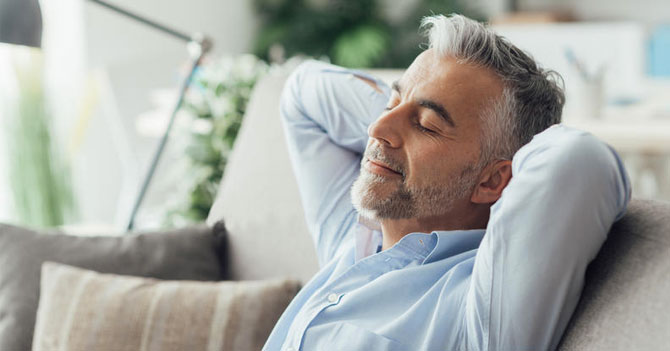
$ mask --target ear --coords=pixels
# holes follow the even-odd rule
[[[512,178],[512,162],[508,160],[500,160],[488,165],[482,172],[478,183],[471,196],[471,202],[479,204],[491,204],[497,201],[501,196],[504,189]]]

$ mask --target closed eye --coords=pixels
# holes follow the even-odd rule
[[[416,128],[422,132],[432,134],[436,134],[437,132],[431,129],[424,127],[420,122],[416,121],[413,123]]]

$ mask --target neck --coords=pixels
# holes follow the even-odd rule
[[[472,205],[459,209],[455,209],[441,215],[420,218],[400,219],[384,219],[380,221],[383,237],[382,250],[386,250],[402,239],[406,235],[412,233],[430,233],[434,231],[464,230],[473,229],[485,229],[488,222],[490,207],[487,205],[470,204]]]

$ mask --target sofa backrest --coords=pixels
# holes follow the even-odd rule
[[[207,221],[211,224],[223,218],[229,233],[229,263],[231,279],[259,279],[289,276],[306,282],[318,269],[312,241],[307,231],[297,187],[290,164],[278,111],[279,99],[286,75],[269,75],[259,82],[255,89],[215,203]],[[565,350],[649,350],[670,349],[670,203],[635,200],[630,205],[628,214],[613,226],[611,233],[603,248],[588,270],[584,293],[559,348]],[[398,77],[402,71],[377,71],[372,72],[388,82]]]
[[[318,269],[314,246],[307,229],[296,182],[292,171],[279,114],[279,99],[287,74],[268,75],[258,82],[253,92],[240,130],[226,167],[225,174],[207,221],[211,225],[220,219],[224,220],[228,233],[228,264],[230,280],[250,279],[262,279],[288,276],[306,282]]]
[[[563,337],[559,350],[670,350],[670,203],[644,200],[633,200],[629,206],[627,214],[612,227],[607,240],[596,258],[590,265],[586,274],[586,284],[580,301]]]

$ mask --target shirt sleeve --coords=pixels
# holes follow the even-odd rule
[[[288,79],[281,98],[280,109],[292,165],[297,181],[308,227],[315,243],[321,267],[335,256],[343,241],[349,227],[353,224],[356,218],[350,196],[350,188],[359,173],[361,156],[368,141],[367,128],[382,112],[387,103],[390,90],[384,83],[367,74],[316,61],[309,61],[299,66]],[[376,83],[380,91],[378,91],[356,76],[362,77]]]
[[[580,298],[587,266],[595,257],[606,238],[612,224],[622,216],[630,199],[630,184],[620,158],[610,147],[585,132],[558,125],[537,135],[514,156],[512,164],[513,177],[500,198],[492,207],[486,233],[477,254],[465,306],[465,329],[467,333],[467,348],[481,350],[544,350],[555,349]]]

